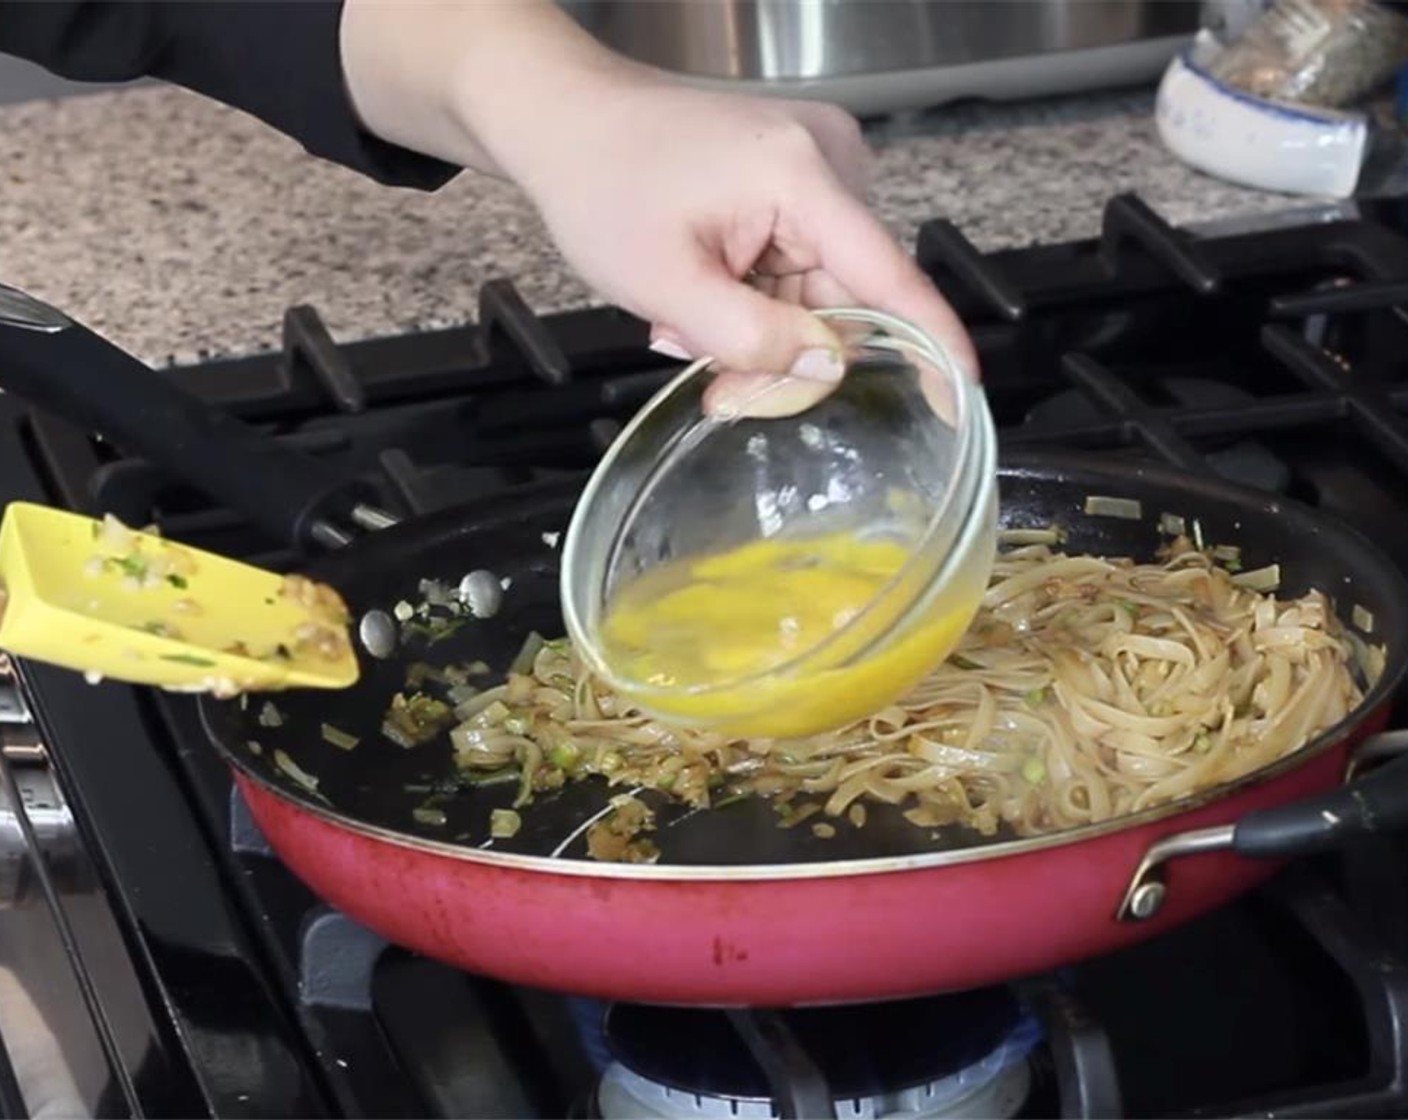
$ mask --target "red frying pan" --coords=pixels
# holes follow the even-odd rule
[[[1325,589],[1348,627],[1386,650],[1386,667],[1355,713],[1299,752],[1253,775],[1170,806],[1041,838],[991,840],[957,829],[917,830],[887,806],[873,806],[865,826],[824,840],[803,829],[780,829],[768,804],[754,799],[695,814],[659,802],[658,864],[603,864],[587,858],[580,832],[610,796],[595,780],[577,783],[526,808],[519,834],[488,846],[490,814],[513,800],[513,785],[460,788],[447,741],[404,750],[378,734],[383,714],[412,660],[483,661],[502,672],[530,632],[561,634],[554,539],[573,510],[577,484],[542,486],[360,535],[359,526],[387,523],[320,467],[209,411],[130,358],[48,308],[20,305],[13,293],[0,338],[0,384],[161,464],[299,543],[343,544],[309,566],[308,573],[339,588],[357,614],[415,598],[422,577],[455,584],[470,570],[487,569],[511,581],[500,611],[427,649],[411,644],[384,660],[362,655],[362,680],[349,691],[281,694],[277,727],[260,718],[262,703],[201,701],[212,744],[229,761],[255,818],[281,859],[327,901],[393,941],[455,965],[538,987],[626,1000],[721,1005],[793,1005],[881,999],[987,985],[1115,949],[1159,932],[1225,902],[1270,875],[1277,860],[1331,847],[1346,835],[1408,823],[1408,759],[1390,762],[1343,785],[1352,757],[1386,721],[1388,701],[1405,674],[1408,588],[1395,566],[1358,534],[1305,508],[1206,478],[1091,457],[1034,455],[1011,459],[1002,469],[1003,521],[1010,528],[1062,524],[1071,551],[1151,558],[1165,511],[1200,520],[1206,538],[1239,545],[1248,566],[1279,562],[1284,594]],[[1085,515],[1091,494],[1139,499],[1142,521]],[[442,789],[443,822],[417,813],[433,789]],[[324,723],[361,740],[351,751],[327,741]]]

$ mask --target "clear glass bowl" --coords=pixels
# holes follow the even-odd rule
[[[801,414],[777,420],[706,418],[701,403],[711,377],[709,360],[696,362],[656,395],[620,434],[589,480],[564,539],[561,593],[568,634],[590,670],[632,703],[661,720],[751,737],[792,738],[841,727],[898,699],[950,653],[972,620],[988,582],[994,557],[997,519],[996,438],[984,396],[934,340],[902,320],[864,309],[818,311],[847,343],[847,375],[836,392]],[[718,556],[757,542],[833,538],[838,533],[864,541],[890,541],[904,547],[903,560],[860,609],[849,612],[824,637],[760,671],[724,672],[704,682],[663,684],[636,671],[639,663],[605,640],[604,620],[621,590],[661,565]]]

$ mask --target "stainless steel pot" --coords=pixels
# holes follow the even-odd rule
[[[758,91],[833,100],[863,114],[922,107],[964,97],[1015,98],[1151,80],[1198,27],[1203,6],[1191,0],[742,0],[566,0],[564,6],[600,39],[628,56],[708,82],[721,82]]]

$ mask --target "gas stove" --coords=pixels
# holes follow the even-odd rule
[[[140,1116],[1408,1116],[1408,854],[1397,839],[1374,838],[1332,858],[1295,864],[1255,895],[1146,945],[1007,988],[860,1007],[733,1011],[606,1005],[461,973],[393,947],[318,901],[271,856],[185,700],[24,663],[3,665],[0,688],[0,1112]],[[983,255],[943,220],[922,227],[917,258],[972,326],[1004,447],[1078,447],[1223,475],[1333,511],[1408,560],[1408,201],[1349,205],[1188,231],[1172,229],[1136,197],[1111,199],[1098,239]],[[647,349],[644,324],[612,308],[536,317],[505,280],[483,286],[476,326],[336,345],[311,307],[289,309],[279,351],[171,372],[186,387],[268,433],[374,483],[384,507],[404,516],[590,467],[630,414],[676,370]],[[279,569],[297,562],[280,542],[117,448],[8,398],[0,398],[0,500],[30,499],[159,525],[167,536]]]

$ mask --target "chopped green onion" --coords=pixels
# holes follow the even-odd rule
[[[213,667],[217,664],[214,660],[203,658],[188,654],[168,654],[159,656],[161,660],[201,667]]]
[[[413,819],[419,823],[434,826],[444,826],[447,822],[447,815],[442,809],[424,806],[413,808],[412,815]]]
[[[1047,769],[1044,762],[1039,758],[1034,756],[1026,759],[1023,763],[1021,770],[1022,777],[1029,783],[1035,785],[1044,781],[1047,775]]]
[[[299,785],[310,792],[318,792],[319,780],[301,768],[284,751],[276,748],[273,755],[276,766]]]
[[[361,740],[336,727],[325,722],[321,724],[321,737],[326,741],[342,750],[350,750],[356,747]]]
[[[178,589],[184,590],[188,588],[188,582],[185,577],[175,573],[171,573],[165,577],[168,583]]]
[[[454,720],[454,711],[448,704],[420,692],[415,693],[408,697],[398,692],[393,697],[390,705],[383,718],[381,733],[400,746],[409,748],[429,741]]]
[[[108,562],[130,577],[141,579],[146,575],[148,570],[148,563],[145,557],[136,553],[122,557],[110,558]]]
[[[548,758],[551,763],[561,769],[570,769],[580,761],[581,751],[576,745],[570,742],[556,744],[548,753]]]

